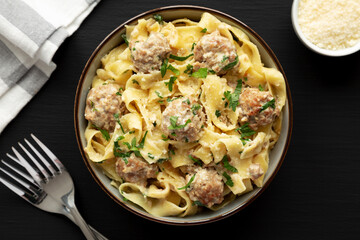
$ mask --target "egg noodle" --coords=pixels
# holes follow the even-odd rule
[[[198,23],[187,19],[178,19],[168,23],[155,18],[140,19],[136,26],[126,26],[126,39],[145,41],[151,32],[160,32],[168,41],[173,52],[180,56],[191,56],[182,60],[169,59],[168,64],[172,66],[164,71],[153,71],[146,74],[137,72],[132,60],[131,51],[126,42],[113,49],[101,59],[102,67],[98,69],[92,83],[92,88],[108,84],[116,84],[127,110],[126,114],[118,116],[115,129],[110,132],[99,129],[89,122],[85,132],[87,144],[85,151],[89,159],[103,169],[104,173],[112,180],[111,184],[118,189],[124,201],[129,201],[139,206],[149,213],[156,216],[176,216],[183,217],[195,214],[205,207],[190,199],[187,189],[192,182],[187,181],[180,167],[202,164],[206,166],[215,166],[224,164],[224,159],[230,159],[231,167],[216,168],[224,183],[224,200],[219,204],[208,207],[212,210],[220,209],[240,195],[250,191],[255,187],[262,187],[264,178],[269,162],[269,153],[280,135],[282,114],[269,124],[258,128],[249,136],[244,137],[239,120],[239,109],[229,107],[229,99],[224,96],[225,92],[232,93],[239,79],[248,87],[259,88],[263,91],[269,91],[276,100],[276,108],[281,112],[286,100],[286,90],[284,78],[278,69],[264,67],[258,50],[244,32],[219,20],[209,13],[204,13]],[[162,115],[164,108],[177,98],[187,99],[189,97],[195,98],[202,104],[206,119],[202,127],[200,140],[194,142],[178,141],[165,136],[162,130]],[[194,64],[193,50],[196,43],[206,34],[217,31],[224,37],[230,40],[235,46],[239,64],[224,75],[220,76],[210,71],[195,75],[188,67]],[[113,153],[119,150],[124,152],[135,151],[149,164],[158,164],[157,176],[145,185],[124,181],[117,173],[115,164],[118,159]],[[249,166],[254,163],[259,165],[264,174],[255,179],[250,176]]]

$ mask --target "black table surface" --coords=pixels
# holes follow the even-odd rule
[[[184,237],[193,239],[198,238],[204,239],[213,237],[230,238],[312,239],[354,239],[360,235],[360,159],[359,155],[360,137],[360,52],[345,57],[335,58],[320,56],[307,49],[295,35],[291,22],[291,0],[216,1],[205,1],[197,4],[223,11],[241,20],[258,33],[268,44],[276,54],[284,69],[290,85],[294,109],[294,127],[290,146],[284,162],[272,183],[255,201],[243,210],[228,218],[214,223],[189,227],[170,226],[150,221],[135,215],[120,206],[104,193],[91,176],[82,159],[76,141],[73,120],[73,107],[76,88],[82,69],[93,50],[112,30],[128,19],[147,10],[167,5],[186,4],[194,4],[194,1],[123,0],[121,1],[102,1],[87,18],[76,32],[63,43],[52,60],[58,65],[49,80],[39,92],[0,135],[0,158],[5,158],[5,153],[10,151],[11,146],[33,133],[45,142],[60,158],[70,172],[74,180],[76,189],[76,203],[85,220],[110,239],[142,239],[149,238],[168,239],[180,234]],[[76,225],[63,216],[40,211],[27,203],[1,185],[0,190],[0,239],[83,239],[82,234]]]

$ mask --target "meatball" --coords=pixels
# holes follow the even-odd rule
[[[276,102],[272,106],[268,106],[266,109],[262,110],[262,107],[269,103],[271,101],[276,101],[269,91],[261,91],[257,88],[244,88],[240,96],[239,101],[240,110],[239,121],[242,123],[249,123],[249,125],[252,129],[256,130],[259,126],[263,126],[269,124],[274,121],[277,116],[279,116],[279,112],[278,108],[274,107]]]
[[[223,200],[224,185],[221,176],[217,172],[217,171],[211,168],[202,168],[196,172],[195,177],[193,181],[187,191],[191,200],[194,201],[199,201],[203,205],[209,207],[213,206],[215,204],[220,204]],[[194,175],[188,174],[185,179],[189,182]]]
[[[156,178],[158,170],[158,166],[154,164],[150,164],[144,161],[141,157],[137,157],[133,152],[127,160],[127,163],[124,159],[120,158],[117,158],[116,167],[116,173],[126,181],[129,182],[133,183],[137,183],[141,185],[146,186],[146,183],[147,179],[152,178]]]
[[[119,91],[119,86],[114,84],[108,84],[106,85],[101,85],[91,89],[88,94],[86,102],[85,114],[85,118],[91,122],[97,127],[106,130],[113,131],[116,124],[116,119],[114,118],[114,114],[124,115],[126,109],[125,105],[122,100],[121,96],[117,94]]]
[[[224,37],[220,35],[219,31],[216,30],[212,33],[203,36],[196,45],[194,49],[194,57],[196,62],[194,65],[194,69],[203,68],[213,69],[212,70],[219,74],[225,74],[228,70],[239,65],[235,46],[229,39]],[[230,63],[234,63],[236,62],[235,66],[231,67],[225,67]]]
[[[167,39],[161,33],[155,32],[151,32],[147,40],[143,42],[139,41],[131,41],[130,46],[131,54],[134,66],[139,72],[144,73],[149,73],[156,70],[160,70],[163,60],[168,56],[171,51],[169,43]]]
[[[172,139],[179,141],[188,142],[193,142],[199,140],[201,136],[200,135],[205,120],[205,116],[202,105],[196,102],[196,100],[192,98],[180,98],[173,101],[167,106],[162,114],[162,131]]]
[[[260,177],[264,174],[264,172],[260,165],[261,164],[256,163],[252,163],[249,167],[249,173],[251,177],[252,180],[254,180]]]

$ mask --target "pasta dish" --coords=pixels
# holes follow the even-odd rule
[[[86,100],[85,117],[88,121],[85,136],[87,143],[85,151],[89,160],[97,164],[112,181],[111,185],[118,189],[123,200],[136,204],[154,216],[173,216],[184,217],[209,209],[215,211],[223,207],[240,195],[262,186],[269,162],[269,153],[279,138],[282,118],[282,109],[286,100],[286,90],[284,78],[279,70],[265,67],[262,62],[258,49],[244,32],[235,27],[222,22],[212,15],[205,12],[198,23],[184,18],[165,23],[161,15],[156,14],[148,19],[140,19],[136,25],[126,26],[126,34],[122,35],[124,42],[113,49],[101,59],[102,66],[97,70]]]

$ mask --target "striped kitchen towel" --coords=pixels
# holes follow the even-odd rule
[[[63,41],[75,31],[76,31],[82,22],[99,2],[101,0],[0,0],[0,134],[7,125],[31,99],[45,83],[57,66],[52,61],[52,57]]]

